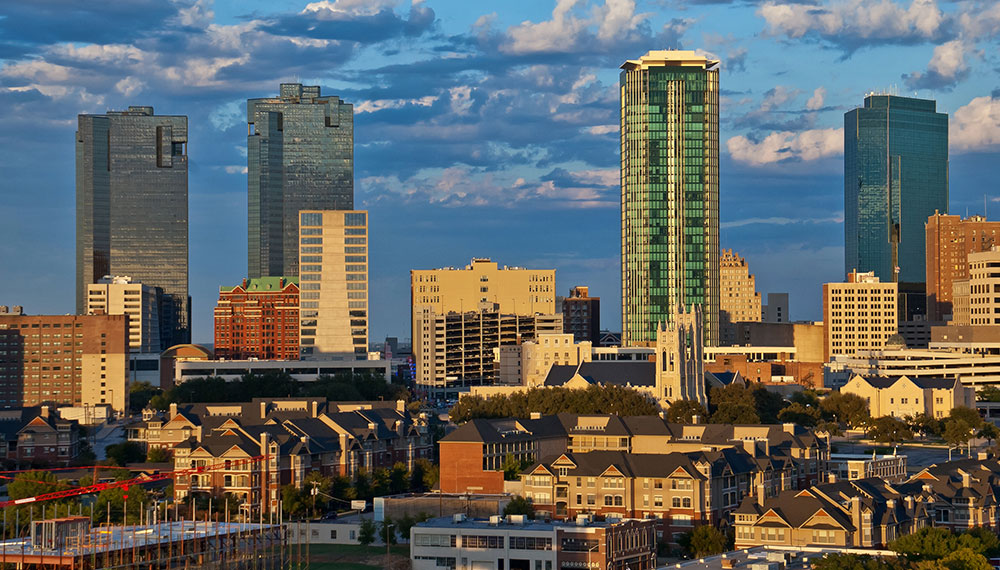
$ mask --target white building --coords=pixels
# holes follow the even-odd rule
[[[159,309],[159,295],[157,289],[133,280],[127,276],[105,276],[97,282],[87,286],[85,314],[94,315],[128,315],[128,337],[129,351],[133,353],[158,353],[166,347],[161,347]]]

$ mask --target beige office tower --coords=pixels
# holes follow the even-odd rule
[[[737,343],[735,322],[760,322],[762,317],[761,295],[756,291],[755,278],[750,272],[746,260],[732,250],[722,250],[720,258],[720,326],[721,344],[728,347]]]
[[[87,285],[85,312],[89,315],[128,315],[128,339],[129,351],[133,353],[159,353],[167,347],[161,347],[160,337],[159,300],[157,289],[133,280],[127,276],[105,276],[96,283]]]
[[[925,226],[926,276],[926,288],[928,319],[934,321],[957,320],[952,298],[955,282],[969,278],[969,267],[967,261],[969,254],[989,251],[993,245],[999,245],[998,236],[1000,229],[1000,221],[988,221],[983,216],[972,216],[963,220],[959,216],[936,213],[929,217]]]
[[[411,270],[412,342],[418,384],[428,389],[443,389],[468,386],[470,382],[490,384],[496,377],[496,364],[490,360],[496,347],[533,338],[537,332],[562,332],[562,318],[555,315],[555,270],[534,270],[517,267],[500,267],[488,258],[474,258],[468,266],[458,269],[452,267],[429,270]],[[465,346],[465,352],[459,354],[454,352],[460,344]],[[560,328],[552,329],[548,326],[557,320]]]
[[[968,272],[968,280],[955,281],[954,291],[955,324],[979,326],[1000,324],[1000,285],[1000,246],[993,246],[988,251],[969,253],[967,258]]]
[[[852,355],[860,351],[873,351],[882,349],[890,337],[897,334],[897,283],[883,283],[871,272],[861,273],[851,272],[846,283],[827,283],[823,285],[824,337],[824,360],[828,362],[833,355]]]
[[[327,358],[340,356],[365,360],[368,350],[368,220],[366,211],[324,210],[302,210],[299,215],[300,354],[305,359],[320,357]]]

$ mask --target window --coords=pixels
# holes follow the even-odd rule
[[[300,242],[304,245],[311,244],[322,244],[322,237],[311,237],[309,238],[301,238]]]
[[[346,226],[366,226],[366,213],[361,212],[361,213],[345,213],[344,224]]]
[[[330,539],[337,539],[337,530],[331,530],[330,533]]]
[[[304,212],[300,214],[300,226],[323,226],[322,213],[314,213]]]

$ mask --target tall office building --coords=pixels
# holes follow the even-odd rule
[[[85,313],[88,286],[107,275],[127,275],[145,285],[162,289],[159,311],[161,345],[165,347],[190,342],[190,300],[188,292],[188,203],[187,116],[155,116],[152,107],[130,106],[127,111],[111,112],[101,115],[79,114],[76,136],[76,171],[77,313]]]
[[[572,334],[576,342],[588,341],[596,345],[600,340],[600,297],[589,297],[589,287],[583,286],[577,286],[570,290],[569,296],[563,299],[562,308],[564,332]]]
[[[955,314],[953,310],[953,291],[955,282],[969,278],[968,256],[975,252],[989,251],[995,245],[999,245],[998,236],[1000,229],[1000,221],[988,221],[982,216],[972,216],[963,220],[959,216],[935,213],[926,221],[926,284],[928,317],[929,321],[945,321]]]
[[[755,278],[749,271],[747,261],[732,249],[722,251],[720,258],[720,336],[722,346],[737,345],[736,322],[759,322],[762,318],[761,294],[756,291]]]
[[[705,345],[716,346],[719,340],[719,63],[688,51],[652,51],[638,59],[624,62],[620,76],[621,128],[621,234],[623,343],[628,344],[655,342],[658,323],[672,323],[678,307],[702,306]]]
[[[368,217],[366,211],[319,210],[305,210],[300,212],[299,237],[296,241],[300,242],[299,309],[300,326],[299,333],[300,351],[303,359],[333,354],[351,355],[362,361],[368,356]]]
[[[845,113],[845,272],[873,272],[883,282],[899,282],[901,319],[911,320],[914,314],[927,313],[922,302],[925,290],[925,223],[936,211],[947,212],[949,203],[948,168],[948,115],[936,112],[936,101],[870,93],[865,99],[863,107]]]
[[[846,283],[827,283],[823,285],[824,337],[824,360],[828,362],[833,355],[853,355],[858,352],[882,350],[890,338],[898,333],[897,284],[883,282],[872,272],[861,273],[851,272]]]
[[[249,99],[247,103],[248,193],[248,272],[250,278],[298,275],[298,217],[301,210],[353,210],[353,107],[336,96],[321,96],[319,87],[296,84],[281,84],[278,97]]]

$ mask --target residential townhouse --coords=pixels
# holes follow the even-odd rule
[[[798,491],[788,491],[762,501],[752,495],[747,497],[733,515],[736,535],[736,549],[765,545],[792,546],[827,546],[873,548],[884,547],[897,537],[914,532],[928,525],[959,531],[982,527],[997,531],[1000,527],[1000,511],[997,506],[1000,495],[1000,461],[982,456],[977,459],[967,459],[939,464],[925,468],[902,483],[894,484],[878,478],[822,484]]]
[[[503,493],[503,461],[508,457],[535,462],[566,452],[577,454],[598,451],[615,451],[637,454],[665,454],[740,448],[760,462],[767,488],[803,488],[820,480],[829,452],[827,441],[794,424],[774,425],[737,425],[675,424],[657,416],[578,415],[565,413],[546,417],[534,414],[529,419],[472,420],[440,440],[441,475],[440,484],[443,492]]]
[[[47,406],[21,408],[0,410],[0,457],[18,467],[25,467],[33,465],[67,465],[80,454],[81,446],[80,434],[77,421],[61,419],[54,409]]]

